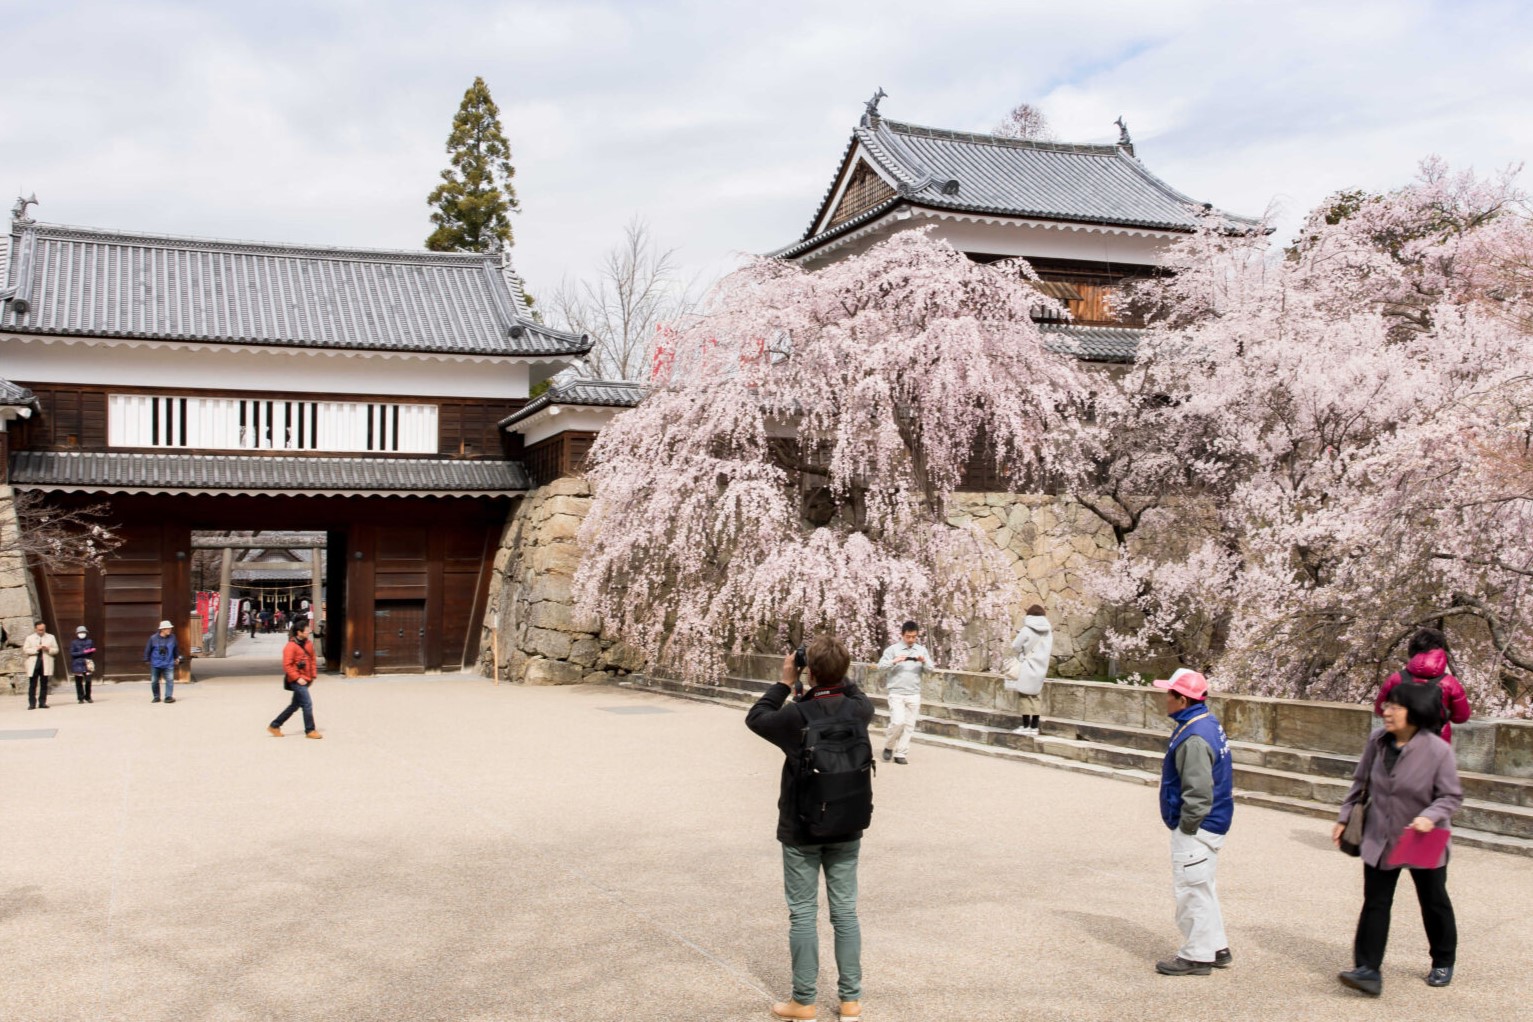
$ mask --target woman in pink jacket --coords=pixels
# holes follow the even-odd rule
[[[1408,647],[1409,660],[1404,671],[1391,674],[1377,695],[1374,708],[1375,716],[1380,716],[1389,693],[1404,680],[1422,684],[1436,683],[1441,688],[1443,709],[1443,725],[1440,737],[1451,742],[1452,724],[1462,724],[1470,719],[1471,709],[1466,693],[1460,681],[1448,671],[1447,644],[1445,634],[1438,629],[1420,629],[1410,640]]]

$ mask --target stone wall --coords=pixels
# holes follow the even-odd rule
[[[570,586],[580,557],[576,536],[592,502],[591,491],[584,478],[564,477],[527,494],[512,511],[495,559],[481,652],[480,670],[488,676],[495,671],[495,645],[491,639],[498,637],[499,674],[504,680],[542,685],[608,681],[642,667],[643,659],[628,647],[601,635],[600,622],[579,616],[574,609]]]
[[[567,476],[529,493],[512,512],[496,556],[480,662],[482,672],[493,674],[490,622],[498,621],[500,674],[505,679],[532,684],[566,684],[601,681],[642,668],[643,658],[602,634],[600,623],[575,614],[570,589],[580,553],[575,538],[593,499],[587,481]],[[1078,502],[1050,496],[993,493],[957,495],[953,522],[971,520],[1005,552],[1024,594],[1014,611],[1014,625],[1019,626],[1028,603],[1044,605],[1055,628],[1052,674],[1069,678],[1099,675],[1104,666],[1096,655],[1097,642],[1107,623],[1105,612],[1091,608],[1083,598],[1083,574],[1090,565],[1116,556],[1111,529]]]
[[[1098,641],[1108,623],[1107,613],[1084,600],[1083,576],[1091,565],[1115,558],[1116,548],[1111,528],[1077,501],[1052,496],[1002,493],[965,493],[956,495],[952,522],[972,521],[1006,553],[1024,596],[1013,612],[1013,626],[1019,628],[1027,605],[1036,601],[1044,607],[1054,629],[1052,674],[1067,677],[1088,677],[1101,674],[1106,668],[1096,653]]]
[[[22,554],[17,548],[16,539],[19,530],[10,487],[0,485],[0,622],[6,634],[6,643],[0,650],[0,693],[14,693],[26,689],[20,644],[33,627],[33,621],[38,617],[36,600]]]

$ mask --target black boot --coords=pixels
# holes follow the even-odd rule
[[[1343,985],[1370,996],[1380,996],[1382,989],[1382,978],[1380,972],[1376,969],[1359,967],[1338,974],[1338,978]]]

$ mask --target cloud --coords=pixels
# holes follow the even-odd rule
[[[1517,3],[1219,3],[1203,0],[1146,3],[876,2],[741,4],[690,2],[455,2],[205,3],[56,1],[7,11],[8,80],[0,126],[0,182],[38,191],[43,219],[164,232],[362,246],[418,248],[428,231],[426,197],[445,162],[443,144],[463,89],[483,74],[500,105],[518,173],[517,263],[536,289],[588,272],[637,214],[691,271],[718,272],[743,252],[771,250],[803,232],[869,93],[886,87],[885,112],[905,121],[984,131],[1018,100],[1040,101],[1063,139],[1098,142],[1114,138],[1113,117],[1126,116],[1144,162],[1176,188],[1227,209],[1259,213],[1278,200],[1284,233],[1325,194],[1344,186],[1382,188],[1403,182],[1428,152],[1491,171],[1532,149],[1533,35]]]

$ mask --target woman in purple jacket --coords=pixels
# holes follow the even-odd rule
[[[94,665],[92,658],[97,652],[95,641],[91,639],[85,626],[77,626],[76,637],[71,643],[69,652],[71,674],[73,674],[78,703],[93,703],[92,694],[92,676]]]
[[[1342,984],[1374,997],[1382,991],[1381,967],[1388,936],[1392,903],[1401,868],[1389,865],[1390,854],[1405,829],[1427,832],[1448,826],[1463,800],[1453,749],[1440,735],[1443,712],[1435,689],[1422,685],[1400,685],[1389,691],[1382,706],[1384,727],[1369,738],[1333,830],[1333,842],[1339,845],[1347,821],[1368,788],[1368,800],[1361,851],[1364,867],[1364,902],[1354,942],[1354,969],[1338,974]],[[1450,984],[1454,972],[1457,938],[1455,914],[1446,889],[1447,846],[1435,868],[1411,868],[1433,961],[1425,982],[1437,988]]]

